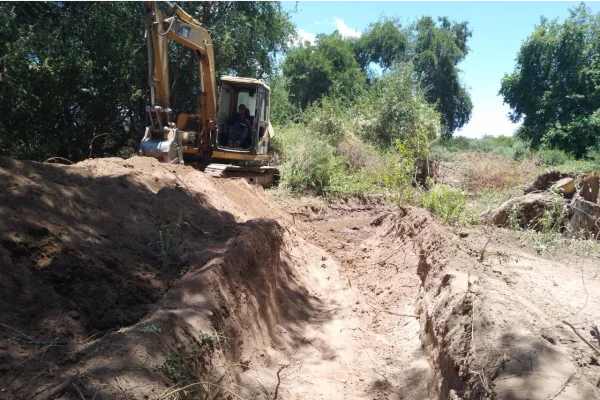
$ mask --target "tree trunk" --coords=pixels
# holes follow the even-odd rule
[[[573,233],[577,236],[587,237],[591,236],[598,239],[600,235],[600,205],[586,200],[580,196],[576,196],[571,203],[572,215],[569,222]]]
[[[584,175],[582,178],[581,185],[580,194],[585,200],[593,203],[597,203],[598,201],[600,178],[594,171],[591,175]]]

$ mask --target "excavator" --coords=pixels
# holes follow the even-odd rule
[[[146,107],[147,126],[137,155],[153,157],[162,162],[180,164],[190,161],[211,175],[219,177],[243,177],[254,183],[267,187],[277,183],[279,172],[276,168],[267,166],[269,140],[275,134],[269,120],[270,108],[270,88],[263,80],[243,77],[224,76],[220,78],[221,88],[217,89],[213,42],[208,31],[204,26],[175,3],[164,2],[172,16],[168,17],[156,1],[145,2],[145,16],[147,31],[148,64],[150,95],[150,105]],[[168,38],[194,51],[198,63],[200,92],[197,100],[198,110],[197,114],[179,113],[176,119],[170,106],[170,96],[168,48]]]

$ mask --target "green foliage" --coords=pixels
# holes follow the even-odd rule
[[[141,324],[140,327],[144,332],[150,332],[161,333],[161,328],[156,325],[157,324],[149,323],[144,323],[146,324]]]
[[[283,63],[282,67],[284,76],[289,80],[289,90],[290,100],[293,104],[304,108],[327,95],[333,95],[339,98],[350,99],[357,95],[363,88],[366,81],[365,74],[361,71],[347,40],[346,42],[337,31],[329,35],[322,34],[318,35],[314,46],[309,43],[300,46],[290,51]]]
[[[542,145],[571,152],[577,157],[583,156],[587,149],[599,143],[600,133],[599,107],[600,97],[600,14],[594,16],[584,4],[570,10],[570,15],[561,25],[557,20],[549,21],[543,17],[532,33],[522,45],[517,55],[514,73],[503,77],[500,93],[511,108],[510,119],[515,122],[523,120],[523,126],[518,132],[519,137],[529,140],[536,149]]]
[[[288,44],[295,34],[295,29],[288,12],[284,11],[281,3],[272,1],[234,2],[206,1],[208,2],[185,2],[184,9],[199,20],[210,30],[215,46],[215,61],[219,75],[226,74],[233,74],[250,77],[264,77],[272,73],[276,62],[276,55],[287,51]]]
[[[466,225],[474,222],[474,217],[467,211],[466,204],[466,196],[464,192],[445,185],[434,185],[429,191],[422,194],[421,199],[422,206],[441,217],[445,223],[456,225]]]
[[[180,249],[184,236],[184,229],[190,225],[184,221],[182,215],[179,215],[177,219],[166,221],[161,221],[157,224],[156,229],[150,236],[150,241],[148,244],[149,249],[156,253],[166,265],[180,266],[184,263],[181,258],[181,249]]]
[[[281,75],[275,74],[269,79],[269,83],[271,90],[271,97],[270,122],[275,126],[288,124],[292,122],[298,122],[301,117],[300,109],[292,104],[289,99],[289,91],[287,79]]]
[[[334,146],[337,146],[351,128],[350,123],[350,111],[346,103],[338,98],[325,97],[308,107],[303,114],[303,121],[311,134],[316,136]]]
[[[284,152],[285,160],[283,167],[283,174],[282,185],[292,192],[312,191],[318,194],[325,194],[330,183],[333,169],[339,165],[340,161],[335,156],[335,150],[330,144],[314,136],[304,134],[294,143],[290,143]]]
[[[461,82],[457,65],[465,58],[468,53],[467,41],[472,35],[467,22],[457,23],[449,21],[446,17],[439,17],[437,26],[431,17],[423,17],[416,23],[415,28],[416,37],[414,45],[414,52],[413,61],[416,70],[422,75],[423,83],[427,89],[427,100],[431,103],[437,104],[438,109],[442,116],[443,133],[444,137],[451,137],[454,131],[465,125],[470,119],[473,106],[466,88]]]
[[[391,18],[383,17],[380,21],[370,24],[366,31],[361,37],[350,41],[353,50],[357,61],[363,71],[367,71],[369,64],[374,63],[380,66],[383,70],[387,70],[391,69],[393,65],[406,60],[407,56],[408,42],[409,31],[403,30],[399,22],[396,18]]]
[[[300,124],[290,124],[279,127],[273,146],[283,156],[283,170],[282,181],[283,187],[292,192],[310,191],[322,195],[345,195],[390,192],[405,202],[412,201],[413,176],[417,162],[427,156],[430,143],[436,140],[440,133],[440,117],[433,107],[426,102],[424,93],[411,66],[407,65],[388,72],[371,87],[365,91],[352,104],[335,97],[325,97],[311,105],[303,112]]]
[[[213,339],[211,335],[204,333],[202,333],[202,340],[201,338],[202,344],[203,346],[210,345],[214,344],[213,343]]]
[[[417,75],[410,65],[405,65],[390,72],[376,82],[371,89],[357,100],[354,120],[358,131],[363,139],[373,143],[384,149],[390,149],[398,140],[406,144],[418,153],[424,153],[429,144],[439,137],[441,129],[440,124],[440,116],[433,107],[426,102],[425,94],[419,83]]]
[[[487,153],[501,156],[518,161],[522,160],[527,156],[531,154],[529,143],[523,141],[514,137],[504,136],[496,136],[485,135],[480,138],[470,138],[459,136],[446,139],[442,143],[443,150],[438,148],[436,151],[441,154],[449,155],[445,152],[455,153],[460,151],[467,152],[472,152]]]
[[[131,131],[143,131],[143,98],[141,90],[145,82],[145,54],[139,49],[144,43],[143,9],[139,3],[44,3],[18,3],[8,6],[10,10],[4,19],[11,33],[3,35],[0,54],[0,152],[7,156],[40,160],[53,156],[61,156],[74,160],[85,158],[88,154],[91,141],[94,136],[108,132],[112,133],[95,141],[94,154],[114,154],[124,146],[132,145]]]
[[[100,134],[111,133],[93,140],[93,156],[128,155],[134,152],[144,132],[147,78],[147,61],[143,2],[71,2],[7,3],[0,4],[0,155],[38,160],[44,160],[52,156],[60,156],[76,161],[89,157],[92,138]],[[295,30],[289,16],[278,2],[209,2],[186,3],[185,9],[209,28],[214,39],[217,74],[230,73],[260,77],[272,72],[276,53],[284,51]],[[172,94],[172,106],[175,111],[196,111],[196,95],[199,89],[198,69],[194,53],[170,42]]]
[[[403,28],[396,18],[384,18],[370,25],[365,34],[359,38],[344,39],[337,31],[330,35],[318,35],[315,46],[307,43],[291,51],[283,63],[283,74],[289,81],[289,96],[292,103],[304,108],[326,96],[331,96],[351,102],[358,97],[365,85],[367,72],[369,84],[380,88],[397,83],[388,77],[378,78],[368,69],[375,63],[386,73],[391,71],[394,76],[398,70],[405,70],[404,64],[412,64],[414,68],[412,80],[420,80],[425,90],[418,94],[441,113],[444,136],[449,136],[468,122],[471,116],[472,104],[466,88],[460,81],[458,65],[468,53],[467,41],[471,34],[466,22],[455,23],[442,16],[437,24],[429,17],[424,17],[409,28]],[[379,90],[369,90],[375,94]]]
[[[184,360],[180,356],[175,353],[172,353],[167,356],[164,365],[163,363],[162,371],[168,379],[169,379],[175,384],[191,379],[187,372]]]
[[[564,151],[556,149],[539,149],[538,153],[540,164],[544,166],[557,166],[563,164],[572,159],[572,157]]]

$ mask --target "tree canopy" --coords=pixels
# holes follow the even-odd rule
[[[510,118],[513,122],[524,121],[518,133],[521,138],[530,141],[534,147],[544,146],[566,150],[578,156],[584,154],[589,147],[597,146],[600,142],[600,15],[593,15],[586,6],[582,5],[570,10],[570,16],[561,24],[557,20],[549,21],[543,17],[532,33],[523,43],[517,55],[514,73],[505,75],[502,81],[500,91],[505,103],[511,107]]]
[[[466,22],[458,23],[452,22],[444,17],[439,18],[437,25],[431,17],[423,17],[410,27],[404,29],[397,18],[384,18],[370,25],[360,38],[343,38],[337,31],[330,35],[319,35],[314,46],[308,43],[291,50],[283,63],[283,73],[289,84],[289,94],[291,102],[303,108],[327,95],[338,95],[351,100],[355,98],[358,90],[367,83],[373,85],[377,79],[370,74],[371,65],[376,65],[385,73],[389,73],[394,67],[403,64],[411,63],[425,89],[425,100],[436,106],[441,115],[444,135],[449,137],[469,121],[473,106],[467,90],[460,80],[460,71],[457,66],[468,54],[467,40],[472,36]]]
[[[129,152],[136,148],[144,130],[144,108],[147,102],[147,62],[143,2],[0,2],[0,154],[18,158],[43,160],[51,156],[61,156],[75,161],[89,156],[91,139],[103,133],[111,133],[94,141],[94,155],[117,154],[124,148]],[[280,4],[275,2],[207,2],[185,4],[185,10],[205,24],[214,39],[217,74],[237,74],[256,77],[268,76],[274,67],[276,53],[285,51],[296,30]],[[174,42],[169,45],[171,67],[172,105],[175,111],[196,111],[196,93],[199,89],[198,72],[195,57]]]
[[[414,47],[413,62],[416,70],[421,74],[423,84],[427,89],[426,98],[431,103],[437,103],[439,111],[442,117],[443,135],[450,138],[454,131],[464,126],[470,119],[473,106],[467,90],[460,81],[458,65],[468,54],[467,40],[473,34],[468,28],[467,22],[453,23],[444,17],[439,17],[437,26],[431,17],[423,17],[415,25],[416,36]]]
[[[347,41],[336,31],[330,35],[319,34],[316,38],[316,44],[305,43],[289,53],[283,63],[282,67],[284,75],[289,81],[289,94],[291,102],[304,108],[324,96],[333,94],[345,97],[350,97],[362,88],[365,82],[365,74],[361,70]]]

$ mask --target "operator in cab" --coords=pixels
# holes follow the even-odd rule
[[[229,121],[228,138],[228,147],[238,147],[242,146],[246,148],[248,140],[251,137],[252,129],[251,117],[249,115],[248,110],[244,104],[240,104],[238,108],[238,113],[233,116]]]

